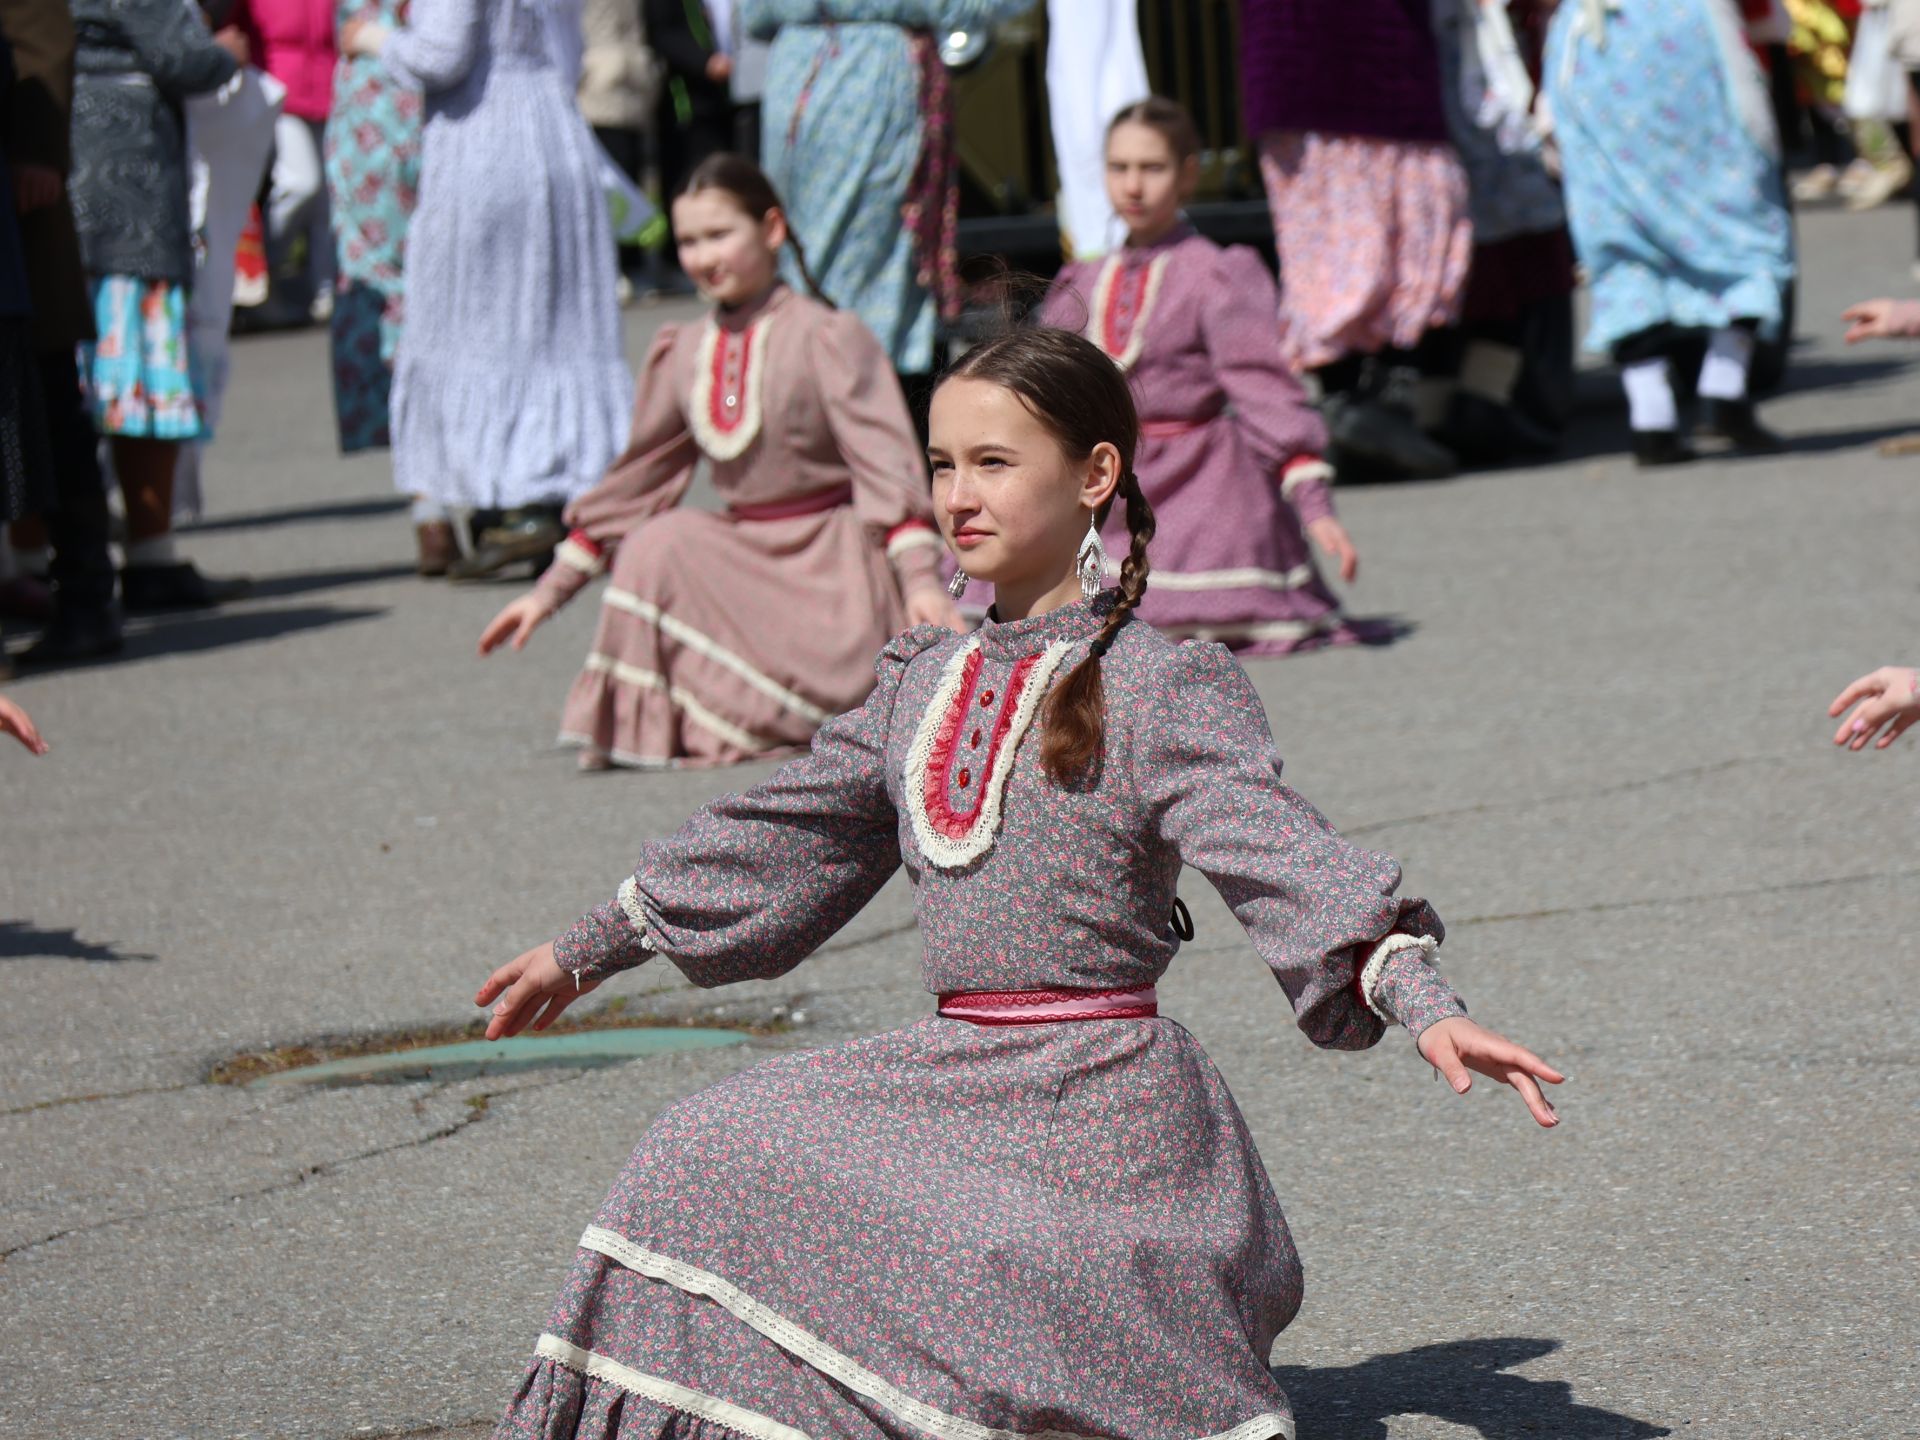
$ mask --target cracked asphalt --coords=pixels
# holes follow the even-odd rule
[[[1562,1128],[1541,1134],[1506,1095],[1451,1096],[1399,1038],[1362,1057],[1314,1052],[1222,907],[1197,879],[1185,886],[1200,931],[1162,992],[1227,1073],[1260,1143],[1309,1267],[1307,1305],[1272,1357],[1308,1440],[1920,1436],[1915,1299],[1920,1246],[1920,746],[1860,757],[1832,750],[1826,700],[1873,664],[1920,659],[1920,462],[1877,459],[1872,442],[1920,424],[1920,349],[1843,350],[1836,313],[1853,298],[1911,291],[1912,214],[1806,215],[1801,334],[1790,390],[1766,411],[1797,443],[1787,456],[1643,475],[1619,457],[1625,417],[1597,375],[1566,459],[1542,468],[1340,496],[1364,562],[1349,608],[1414,626],[1398,644],[1255,666],[1291,780],[1351,833],[1395,853],[1452,925],[1442,960],[1479,1016],[1566,1067]],[[576,606],[518,656],[474,659],[474,638],[510,588],[427,585],[410,578],[411,535],[380,458],[333,454],[323,335],[244,339],[194,552],[211,570],[259,576],[257,597],[222,614],[144,623],[121,664],[15,682],[55,752],[0,752],[0,1436],[481,1436],[516,1381],[580,1232],[633,1142],[660,1107],[775,1048],[827,1043],[925,1014],[906,893],[896,883],[824,953],[781,981],[695,997],[663,966],[628,977],[619,992],[669,1015],[712,1000],[744,1021],[796,1006],[806,1023],[739,1049],[661,1056],[613,1068],[311,1091],[207,1086],[208,1069],[237,1050],[467,1016],[477,980],[611,891],[643,841],[753,773],[578,777],[550,737],[594,616]],[[686,307],[630,314],[633,354],[655,324]]]

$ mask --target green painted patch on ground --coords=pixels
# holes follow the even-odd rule
[[[712,1048],[742,1043],[749,1037],[741,1031],[683,1027],[590,1030],[564,1034],[526,1036],[495,1042],[477,1040],[383,1052],[364,1053],[261,1075],[247,1082],[254,1085],[335,1084],[430,1078],[438,1080],[469,1078],[553,1066],[591,1068],[673,1051]]]

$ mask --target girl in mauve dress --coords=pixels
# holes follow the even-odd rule
[[[1274,655],[1357,639],[1308,549],[1310,536],[1352,581],[1358,554],[1333,508],[1324,426],[1283,357],[1272,321],[1279,305],[1274,280],[1252,249],[1219,247],[1188,225],[1180,212],[1198,180],[1199,135],[1189,113],[1174,101],[1154,97],[1123,108],[1108,126],[1105,177],[1109,196],[1128,233],[1123,247],[1100,259],[1071,263],[1061,272],[1042,310],[1043,323],[1082,331],[1127,374],[1142,412],[1138,469],[1141,486],[1156,515],[1155,582],[1140,615],[1170,637],[1217,640],[1242,655]],[[1126,526],[1116,515],[1103,538],[1124,554]]]
[[[958,625],[958,615],[937,574],[940,551],[915,430],[885,352],[859,318],[793,292],[778,279],[779,252],[790,240],[777,196],[761,171],[742,157],[722,153],[697,167],[672,209],[680,262],[716,309],[699,325],[663,325],[654,338],[638,387],[629,445],[598,485],[566,507],[571,534],[535,587],[501,611],[480,638],[482,655],[509,641],[514,649],[599,572],[612,568],[593,647],[565,705],[561,739],[582,749],[585,768],[726,764],[796,752],[831,717],[858,706],[872,687],[871,655],[907,624]],[[678,507],[703,456],[727,509],[714,513]]]
[[[1158,1015],[1154,986],[1187,934],[1174,892],[1183,864],[1207,876],[1231,907],[1315,1043],[1365,1049],[1397,1022],[1460,1091],[1474,1069],[1515,1086],[1541,1126],[1557,1123],[1536,1082],[1562,1078],[1529,1052],[1474,1024],[1431,960],[1443,927],[1424,900],[1397,897],[1398,865],[1346,843],[1280,779],[1265,714],[1247,676],[1219,644],[1173,643],[1137,618],[1155,521],[1133,472],[1138,426],[1125,379],[1101,350],[1065,330],[1029,329],[971,350],[932,397],[935,511],[966,575],[995,583],[999,609],[975,635],[922,625],[887,644],[867,703],[819,730],[810,753],[744,794],[723,797],[644,852],[637,872],[562,937],[503,966],[480,989],[492,1039],[547,1025],[583,992],[659,955],[703,987],[782,974],[805,960],[903,866],[914,887],[926,980],[939,1012],[892,1033],[771,1059],[669,1107],[650,1128],[581,1241],[571,1273],[497,1433],[504,1440],[803,1440],[1062,1440],[1292,1440],[1294,1422],[1267,1355],[1301,1303],[1301,1267],[1262,1163],[1222,1078],[1187,1029]],[[1130,537],[1117,588],[1093,595],[1100,557],[1077,563],[1090,529],[1118,508]]]

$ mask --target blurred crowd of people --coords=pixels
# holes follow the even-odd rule
[[[202,454],[218,429],[236,327],[327,324],[340,449],[391,448],[396,485],[412,498],[420,574],[471,579],[551,565],[571,527],[567,507],[633,462],[647,379],[636,402],[618,315],[636,285],[714,300],[719,330],[751,335],[676,207],[740,155],[720,189],[755,226],[778,279],[859,320],[919,426],[948,341],[984,294],[962,280],[951,50],[1035,8],[1024,0],[0,0],[10,213],[0,218],[0,518],[11,521],[0,610],[44,627],[17,659],[50,664],[113,653],[123,612],[208,607],[245,592],[244,579],[207,577],[175,547],[175,520],[200,513]],[[1285,576],[1286,603],[1195,580],[1189,626],[1245,643],[1353,638],[1302,544],[1308,534],[1348,579],[1356,561],[1324,493],[1335,478],[1433,478],[1552,453],[1568,417],[1568,300],[1583,275],[1593,298],[1586,344],[1618,365],[1640,464],[1691,460],[1698,432],[1750,454],[1779,448],[1753,402],[1790,319],[1796,265],[1784,157],[1797,144],[1813,162],[1791,191],[1803,202],[1886,203],[1912,181],[1910,110],[1920,110],[1920,0],[1262,0],[1237,15],[1244,134],[1271,216],[1279,283],[1238,271],[1234,338],[1217,332],[1191,403],[1142,395],[1144,414],[1197,427],[1219,412],[1273,418],[1233,460],[1284,486],[1292,517],[1240,564],[1194,562],[1196,574]],[[1047,0],[1047,75],[1068,293],[1056,288],[1040,318],[1108,336],[1133,368],[1156,302],[1238,259],[1156,264],[1184,238],[1201,138],[1180,107],[1141,112],[1148,84],[1134,0]],[[711,344],[722,408],[751,399],[753,359]]]

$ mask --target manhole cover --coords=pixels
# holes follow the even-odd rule
[[[742,1043],[750,1037],[738,1031],[687,1027],[662,1027],[591,1030],[565,1034],[532,1036],[496,1042],[481,1040],[350,1056],[268,1074],[248,1082],[252,1085],[282,1085],[292,1083],[331,1083],[418,1078],[447,1079],[499,1074],[538,1067],[565,1066],[589,1068],[672,1051],[712,1048]]]

